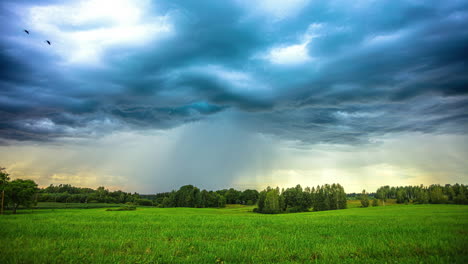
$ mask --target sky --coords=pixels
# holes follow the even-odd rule
[[[165,192],[189,183],[204,189],[286,187],[298,185],[307,186],[339,182],[349,192],[374,191],[380,186],[468,183],[468,1],[408,0],[397,1],[348,0],[260,0],[256,1],[180,0],[155,1],[141,0],[113,0],[51,1],[2,0],[0,6],[0,166],[5,167],[12,177],[33,179],[41,186],[52,184],[69,184],[85,187],[104,187],[142,193]]]

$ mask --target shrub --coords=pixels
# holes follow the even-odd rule
[[[153,201],[152,201],[148,199],[139,199],[135,202],[139,205],[146,206],[153,206]]]
[[[295,206],[293,207],[288,207],[286,210],[286,212],[290,213],[303,212],[307,210],[304,210],[304,208],[300,206]]]
[[[368,195],[365,190],[363,190],[361,195],[360,196],[360,200],[362,207],[368,207],[370,205],[370,201],[369,200]]]
[[[136,207],[134,206],[123,206],[125,207],[113,208],[106,209],[106,211],[131,211],[136,210]]]

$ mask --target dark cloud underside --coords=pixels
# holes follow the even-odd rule
[[[110,43],[103,41],[97,49],[92,40],[71,46],[73,33],[81,32],[85,38],[93,29],[110,27],[116,21],[103,19],[71,21],[51,17],[49,27],[33,25],[30,37],[21,31],[31,18],[30,7],[71,4],[63,2],[3,1],[0,5],[0,35],[0,140],[48,141],[63,137],[81,137],[98,136],[110,131],[126,129],[166,129],[232,111],[253,131],[310,143],[324,142],[354,144],[366,142],[373,136],[387,133],[413,131],[428,133],[465,134],[468,128],[468,26],[468,4],[464,1],[361,1],[354,3],[343,1],[309,2],[293,13],[278,15],[242,1],[185,1],[164,1],[145,6],[139,21],[143,24],[164,21],[170,26],[152,34],[153,24],[145,29],[149,33],[134,38],[137,43],[125,40]],[[69,59],[86,49],[95,51],[97,55],[80,57],[78,61]],[[41,44],[46,37],[54,38],[50,47]]]

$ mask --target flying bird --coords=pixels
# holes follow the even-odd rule
[[[24,32],[28,34],[29,34],[29,31],[25,29],[24,28]]]
[[[47,45],[51,45],[51,42],[48,40],[44,41],[49,44]]]

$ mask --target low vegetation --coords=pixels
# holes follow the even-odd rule
[[[224,263],[468,263],[468,232],[468,207],[459,204],[466,204],[467,187],[463,185],[444,185],[393,187],[385,186],[378,189],[376,193],[346,194],[343,187],[337,184],[303,188],[299,185],[288,189],[268,188],[260,192],[253,190],[238,191],[233,188],[215,191],[202,190],[192,185],[183,186],[177,191],[152,195],[131,194],[120,191],[108,191],[103,186],[96,189],[80,188],[67,185],[50,186],[41,189],[31,180],[11,179],[3,168],[0,172],[0,186],[8,212],[0,217],[0,253],[0,263]],[[24,208],[47,208],[51,209],[20,210]],[[71,210],[67,208],[80,208],[88,210]],[[283,213],[279,215],[264,215]]]
[[[126,206],[115,208],[109,208],[105,210],[107,211],[132,211],[136,210],[136,206],[130,205],[126,205]]]
[[[9,214],[0,217],[0,238],[0,263],[185,263],[395,263],[468,263],[468,207],[461,205],[397,205],[393,199],[387,201],[387,206],[360,208],[360,200],[350,201],[349,209],[341,210],[272,215],[252,213],[253,206],[231,205],[221,209],[209,208],[139,208],[135,211],[107,212],[103,209],[78,210],[74,209],[21,211],[17,215]]]

